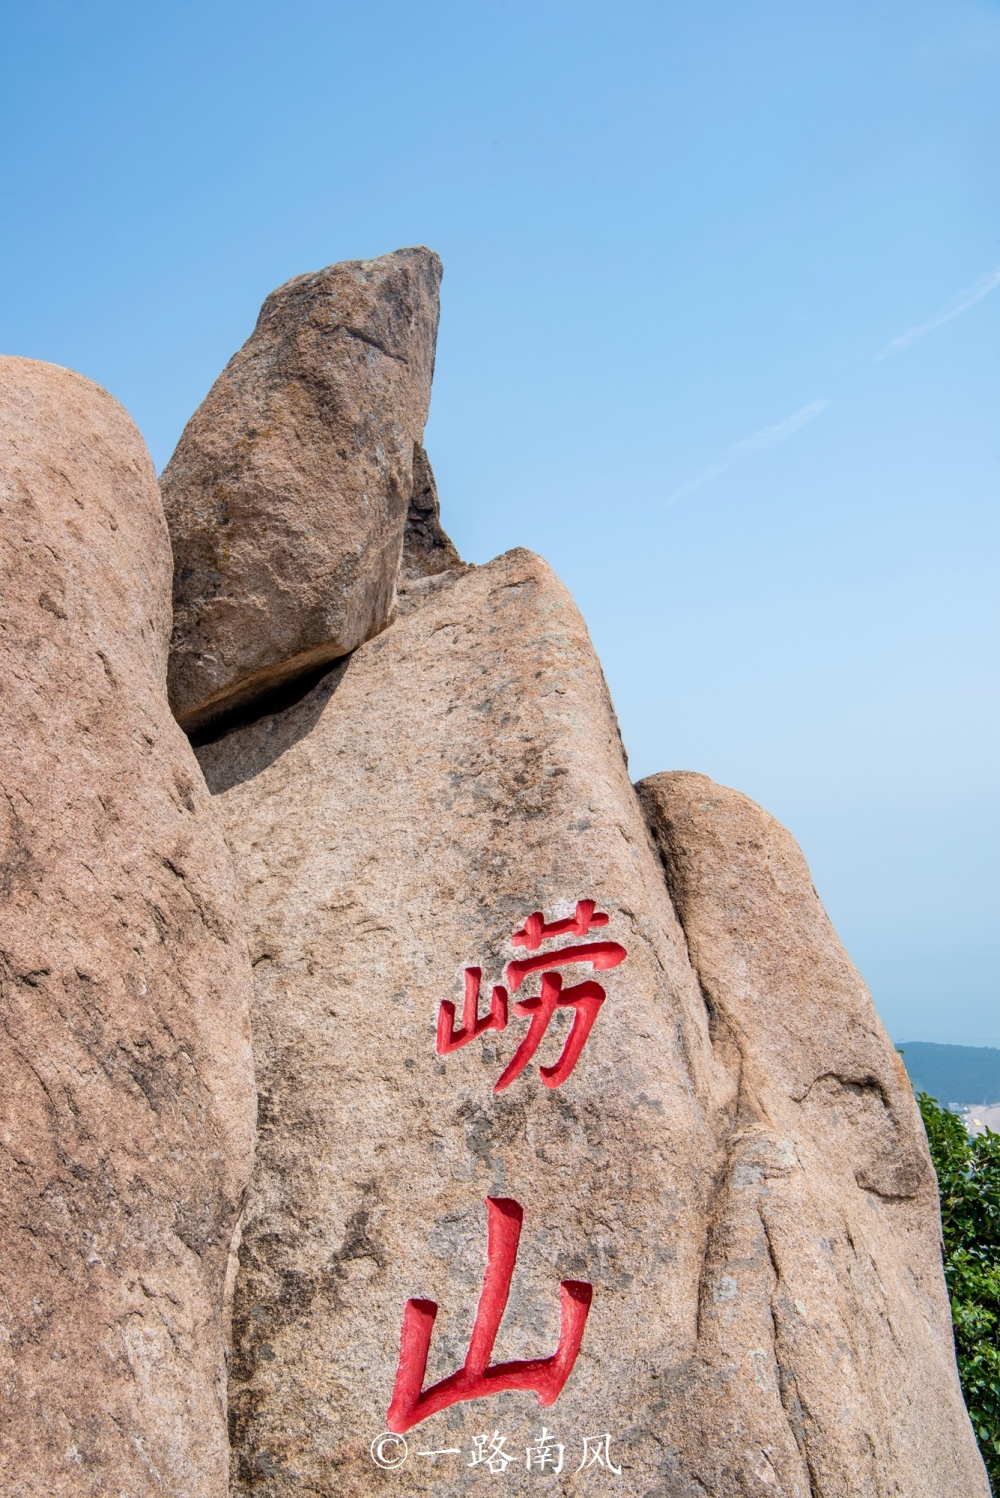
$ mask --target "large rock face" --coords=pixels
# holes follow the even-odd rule
[[[175,620],[169,677],[170,698],[179,721],[190,731],[362,643],[383,628],[392,615],[407,510],[413,489],[413,447],[420,442],[429,404],[438,318],[439,258],[427,249],[405,249],[375,260],[348,262],[295,278],[268,296],[252,336],[232,359],[188,424],[160,481],[176,560],[174,598]]]
[[[958,1391],[939,1256],[935,1187],[911,1097],[868,999],[824,918],[795,845],[750,804],[695,777],[661,777],[641,788],[684,929],[631,785],[600,671],[573,602],[539,559],[518,551],[483,568],[433,581],[413,610],[290,707],[205,746],[199,755],[223,816],[244,890],[256,979],[255,1024],[263,1125],[238,1270],[231,1402],[236,1495],[456,1494],[503,1471],[504,1491],[581,1493],[599,1481],[627,1495],[730,1498],[985,1498],[987,1488]],[[534,1061],[512,1079],[511,1066],[561,997]],[[606,944],[595,965],[560,967],[559,952],[593,942]]]
[[[153,470],[140,438],[120,406],[90,381],[53,366],[0,358],[0,538],[4,580],[0,603],[3,903],[0,918],[0,1066],[4,1095],[0,1133],[0,1489],[11,1498],[93,1495],[222,1498],[226,1488],[223,1290],[227,1259],[251,1163],[254,1097],[249,1031],[250,968],[234,898],[229,857],[190,747],[169,713],[164,682],[170,619],[170,548]]]
[[[713,1124],[731,1083],[713,1062],[706,1013],[627,772],[600,670],[573,602],[539,559],[520,551],[464,575],[337,668],[298,705],[201,749],[243,883],[256,980],[255,1029],[261,1096],[258,1166],[242,1237],[231,1392],[236,1494],[458,1493],[488,1468],[468,1465],[477,1434],[499,1432],[516,1463],[505,1471],[504,1492],[531,1492],[557,1461],[527,1470],[525,1451],[547,1426],[572,1473],[587,1439],[607,1435],[624,1492],[660,1491],[673,1462],[660,1412],[664,1379],[681,1377],[697,1346],[697,1294],[717,1152]],[[408,1434],[411,1455],[394,1475],[375,1466],[369,1446],[386,1428],[407,1297],[439,1304],[425,1384],[463,1366],[483,1274],[489,1197],[519,1204],[525,1214],[508,1307],[492,1361],[549,1357],[559,1344],[561,1280],[593,1287],[580,1355],[554,1408],[539,1408],[532,1393],[505,1392],[433,1413]],[[510,994],[510,1024],[442,1057],[434,1049],[441,1000],[463,1007],[465,968],[481,968],[483,1014],[508,962],[537,950],[511,941],[532,913],[569,918],[580,900],[594,900],[608,924],[542,942],[543,950],[599,939],[627,949],[615,968],[569,967],[566,985],[599,981],[608,993],[571,1075],[552,1088],[533,1064],[500,1093],[493,1089],[529,1027],[513,1003],[540,990],[535,975]],[[557,1064],[571,1011],[561,1007],[536,1061]],[[391,1439],[380,1450],[390,1461],[405,1448]]]
[[[783,827],[745,797],[694,773],[655,775],[638,786],[710,1014],[713,1042],[739,1085],[706,1245],[698,1376],[691,1389],[689,1428],[704,1444],[696,1472],[704,1490],[714,1494],[907,1495],[989,1495],[989,1486],[961,1398],[941,1266],[937,1191],[921,1122],[905,1072],[816,895],[801,851]],[[740,1440],[719,1439],[736,1418]],[[759,1392],[747,1399],[749,1371]]]

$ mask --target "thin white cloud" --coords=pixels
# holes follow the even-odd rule
[[[877,362],[900,350],[968,310],[1000,285],[1000,265],[955,297],[947,309],[926,322],[908,330],[890,342],[875,358]]]
[[[736,443],[721,454],[717,459],[664,501],[664,507],[702,487],[747,457],[775,447],[788,440],[831,405],[831,401],[823,399],[813,402],[775,424],[759,431],[751,436]]]

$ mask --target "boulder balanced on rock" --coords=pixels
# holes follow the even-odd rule
[[[227,1482],[224,1279],[252,1157],[255,1102],[249,1029],[250,970],[229,858],[196,762],[166,703],[165,673],[170,627],[171,552],[152,465],[134,425],[110,396],[89,381],[52,365],[0,358],[0,688],[2,892],[0,911],[0,1072],[0,1491],[12,1498],[168,1498],[224,1498]]]
[[[295,677],[354,649],[384,627],[393,614],[405,523],[413,488],[414,448],[420,444],[429,404],[438,318],[439,258],[419,247],[367,261],[348,262],[293,279],[267,297],[251,338],[229,363],[186,428],[160,480],[175,555],[174,632],[169,675],[170,700],[181,725],[192,731]]]

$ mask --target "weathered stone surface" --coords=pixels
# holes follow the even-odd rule
[[[482,568],[423,579],[421,605],[337,666],[300,702],[203,747],[199,755],[223,816],[245,896],[255,977],[255,1035],[262,1100],[260,1144],[237,1273],[233,1382],[235,1495],[460,1494],[482,1479],[515,1494],[613,1489],[632,1498],[904,1498],[985,1498],[987,1490],[958,1392],[939,1257],[935,1190],[912,1099],[863,989],[824,918],[795,845],[750,804],[695,777],[657,777],[641,789],[686,930],[682,930],[626,768],[604,683],[582,622],[566,592],[539,559],[518,551]],[[541,1409],[525,1391],[494,1394],[433,1413],[409,1430],[405,1465],[380,1471],[369,1449],[386,1424],[406,1300],[437,1302],[426,1385],[462,1368],[483,1276],[487,1196],[516,1200],[525,1209],[520,1251],[494,1360],[547,1357],[558,1345],[560,1280],[591,1284],[594,1295],[578,1361],[554,1405]],[[528,1024],[511,998],[510,1024],[440,1058],[433,1042],[440,999],[461,1005],[465,967],[483,969],[482,1013],[508,962],[526,951],[510,939],[533,910],[566,917],[587,897],[611,918],[590,936],[620,942],[629,956],[606,973],[568,967],[566,983],[599,978],[608,995],[570,1077],[549,1089],[534,1064],[501,1093],[491,1090]],[[503,1436],[515,1462],[495,1477],[469,1461],[480,1434]],[[561,1473],[527,1466],[543,1425],[565,1449]],[[583,1439],[607,1435],[619,1474],[580,1466]],[[567,1030],[545,1039],[536,1061],[552,1066]],[[709,839],[701,803],[720,807],[716,842]]]
[[[434,474],[424,449],[417,445],[414,450],[412,491],[406,520],[400,578],[414,579],[435,575],[462,566],[461,559],[454,545],[443,529],[440,518],[440,506]]]
[[[525,1450],[545,1425],[565,1447],[566,1474],[547,1490],[572,1491],[583,1437],[609,1434],[621,1492],[695,1491],[670,1484],[675,1441],[663,1404],[688,1383],[697,1344],[698,1288],[717,1151],[712,1125],[732,1084],[712,1059],[707,1016],[628,775],[606,689],[583,624],[567,593],[538,558],[516,551],[460,578],[340,665],[297,706],[203,747],[199,755],[221,810],[243,885],[256,983],[254,1030],[262,1108],[258,1163],[242,1237],[231,1392],[236,1494],[457,1494],[486,1473],[467,1466],[473,1436],[498,1429],[518,1458],[502,1479],[504,1493],[534,1492],[542,1476],[526,1469]],[[379,1471],[368,1448],[385,1427],[407,1297],[439,1302],[427,1381],[462,1366],[483,1276],[487,1195],[516,1199],[525,1217],[509,1307],[495,1348],[497,1360],[550,1355],[558,1344],[560,1279],[591,1282],[594,1299],[577,1364],[555,1407],[539,1409],[532,1394],[509,1393],[453,1406],[409,1432],[410,1456],[400,1472]],[[544,1087],[534,1066],[498,1095],[491,1088],[527,1028],[521,1016],[441,1060],[434,1052],[439,1000],[461,1001],[463,967],[483,968],[483,1010],[507,960],[525,953],[509,939],[533,910],[567,915],[581,898],[594,898],[611,923],[592,935],[624,944],[628,959],[607,973],[571,966],[566,983],[598,977],[609,993],[574,1071],[559,1089]],[[557,1059],[563,1024],[538,1055],[544,1065]],[[458,1447],[462,1454],[420,1458],[417,1451]]]
[[[165,675],[170,619],[170,548],[152,466],[133,424],[110,396],[85,379],[50,365],[0,358],[0,636],[2,903],[0,914],[0,1078],[0,1490],[8,1497],[221,1498],[226,1489],[223,1287],[228,1253],[251,1163],[254,1102],[249,1026],[250,967],[235,904],[229,856],[195,760],[167,705]]]
[[[701,1441],[704,1457],[693,1467],[706,1492],[723,1494],[912,1495],[988,1498],[989,1487],[960,1394],[940,1254],[937,1192],[921,1123],[905,1072],[815,893],[805,861],[789,833],[747,798],[694,773],[654,775],[638,787],[709,1009],[714,1043],[739,1083],[726,1149],[727,1163],[714,1200],[705,1262],[698,1372],[689,1401],[689,1436]]]
[[[169,696],[180,723],[191,731],[277,685],[348,652],[383,628],[392,615],[407,510],[413,489],[413,454],[426,421],[434,362],[441,264],[435,253],[418,247],[368,261],[346,262],[291,280],[267,297],[251,338],[232,359],[188,424],[160,482],[175,555],[174,632],[169,671]]]

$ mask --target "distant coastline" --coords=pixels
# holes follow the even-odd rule
[[[897,1046],[915,1091],[928,1093],[942,1104],[962,1113],[974,1114],[980,1125],[1000,1130],[1000,1048],[900,1041]]]

